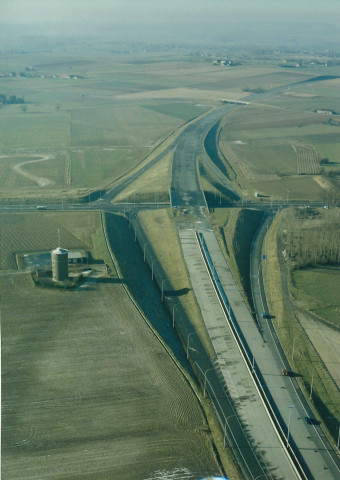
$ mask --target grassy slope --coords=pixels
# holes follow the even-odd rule
[[[152,202],[163,201],[169,201],[169,189],[171,170],[172,153],[170,152],[155,165],[124,189],[122,193],[115,197],[115,202],[135,202],[148,201]]]
[[[197,161],[199,166],[199,180],[200,186],[204,193],[207,203],[217,204],[220,202],[224,203],[227,202],[232,202],[233,200],[228,191],[220,182],[212,171],[202,162],[201,157],[198,157]]]
[[[180,301],[184,308],[188,317],[192,323],[198,330],[202,329],[202,319],[191,285],[187,270],[184,261],[179,241],[177,230],[171,210],[165,210],[149,211],[141,212],[139,216],[145,233],[152,246],[154,252],[161,264],[166,276],[170,281],[174,291],[179,293],[175,297],[175,302]],[[211,345],[207,338],[203,336],[207,350],[211,352]],[[165,283],[163,288],[167,289],[167,284]],[[172,301],[170,301],[170,309],[172,305]]]
[[[205,332],[202,317],[194,294],[192,290],[190,281],[183,257],[180,245],[176,225],[171,210],[165,210],[149,211],[141,212],[139,216],[143,229],[152,246],[153,251],[161,265],[165,276],[170,280],[173,290],[168,291],[168,289],[166,281],[164,285],[165,296],[168,296],[168,306],[171,317],[173,305],[179,301],[185,310],[190,322],[199,333],[202,342],[208,352],[213,353],[210,341]],[[205,408],[216,443],[221,452],[223,441],[220,435],[220,428],[215,417],[215,414],[211,411],[210,404],[205,404]],[[230,474],[234,473],[235,478],[239,478],[228,452],[221,456],[221,460]],[[146,253],[148,253],[148,246],[146,246]],[[145,291],[143,295],[149,295]],[[176,321],[176,309],[175,311],[175,323]],[[176,292],[175,298],[172,294]]]
[[[211,216],[211,221],[224,254],[235,279],[239,285],[242,293],[251,309],[252,309],[250,278],[250,267],[249,260],[252,241],[253,237],[261,222],[263,213],[261,211],[248,209],[216,209]]]
[[[303,302],[305,308],[340,328],[340,319],[339,315],[340,307],[340,267],[321,267],[319,268],[312,268],[301,270],[295,270],[292,274],[292,278],[294,286],[294,293],[298,301]]]

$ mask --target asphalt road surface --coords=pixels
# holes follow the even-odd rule
[[[315,479],[340,479],[339,459],[331,451],[320,426],[304,424],[304,415],[309,412],[293,379],[281,376],[280,370],[286,361],[268,322],[262,319],[260,332],[250,313],[245,313],[244,306],[238,297],[237,288],[231,286],[228,268],[222,259],[222,255],[205,214],[206,201],[198,183],[196,161],[198,155],[202,155],[203,160],[211,163],[211,159],[206,157],[202,148],[203,137],[212,126],[224,115],[236,108],[242,108],[235,105],[225,105],[192,122],[171,146],[159,155],[149,164],[137,173],[109,191],[102,200],[86,204],[63,204],[49,205],[47,210],[67,210],[106,209],[110,211],[121,211],[125,208],[134,210],[138,205],[113,206],[110,202],[120,191],[158,161],[169,151],[174,150],[171,189],[171,205],[189,211],[190,220],[186,217],[182,224],[181,235],[183,245],[191,238],[185,258],[189,265],[191,256],[195,257],[191,235],[194,229],[199,229],[209,235],[209,243],[219,276],[254,360],[254,367],[263,379],[265,388],[281,421],[287,432],[287,443],[291,444],[306,467],[308,478]],[[187,332],[188,350],[201,373],[208,393],[220,402],[222,398],[227,398],[225,410],[221,409],[216,413],[220,418],[237,457],[243,464],[242,469],[248,479],[263,478],[273,479],[280,478],[294,479],[296,474],[290,472],[283,448],[279,447],[272,457],[269,448],[271,442],[263,439],[269,432],[270,426],[261,432],[261,425],[257,429],[253,414],[249,411],[249,416],[245,409],[251,409],[251,398],[246,383],[240,384],[236,373],[239,367],[241,373],[245,366],[241,358],[232,360],[233,368],[228,364],[231,341],[223,325],[221,313],[216,315],[207,320],[207,329],[218,354],[214,366],[205,358],[202,365],[201,345],[194,332]],[[205,304],[207,291],[210,291],[208,308],[202,307],[208,313],[218,307],[217,297],[213,295],[209,280],[203,275],[204,267],[203,260],[196,256],[189,270],[193,283],[201,277],[206,279],[200,287],[194,287],[200,305]],[[252,278],[254,286],[255,298],[258,312],[266,310],[265,298],[261,289],[261,271],[255,260],[262,262],[257,250],[261,247],[261,234],[252,253],[254,261]],[[37,211],[35,206],[1,206],[1,211]],[[217,170],[220,180],[228,187],[228,180]],[[250,95],[247,100],[254,100],[265,94]],[[274,95],[282,90],[281,86],[269,93]],[[143,208],[154,208],[154,205],[143,205]],[[245,378],[246,374],[240,373],[245,382],[249,382]],[[249,455],[249,460],[243,461],[245,454]],[[238,394],[243,388],[247,395]],[[236,403],[240,407],[235,414]],[[260,460],[259,452],[264,452]],[[196,267],[200,273],[194,273]]]
[[[313,414],[300,390],[299,386],[295,378],[282,376],[279,371],[283,368],[291,370],[289,363],[282,349],[270,320],[270,315],[265,296],[262,275],[262,262],[266,260],[261,256],[263,240],[272,217],[268,216],[258,232],[253,245],[251,260],[251,280],[254,304],[261,333],[261,342],[264,348],[256,348],[255,353],[256,363],[261,375],[267,392],[272,398],[287,428],[290,415],[290,439],[299,451],[303,461],[308,467],[315,478],[330,479],[340,478],[339,460],[331,447],[319,425],[308,425],[305,420],[305,416],[313,418]],[[262,317],[262,312],[266,314],[266,318]]]
[[[199,186],[197,173],[196,158],[203,152],[202,143],[204,134],[221,118],[227,113],[235,109],[236,105],[225,105],[200,118],[188,126],[183,133],[179,136],[173,158],[172,167],[171,198],[171,203],[173,207],[202,207],[206,206],[205,197]]]
[[[235,314],[237,322],[247,344],[249,352],[253,357],[256,370],[263,380],[263,385],[286,435],[286,444],[293,448],[309,479],[340,479],[339,461],[327,442],[321,428],[315,425],[307,425],[303,417],[310,414],[302,400],[294,380],[281,375],[281,369],[285,365],[282,352],[277,345],[277,340],[272,334],[266,322],[261,333],[247,308],[223,258],[221,251],[207,219],[204,214],[205,199],[198,183],[196,164],[196,158],[202,147],[202,139],[208,128],[213,126],[222,116],[237,107],[228,105],[214,111],[188,127],[181,135],[173,157],[171,195],[171,204],[191,218],[183,218],[180,230],[180,236],[185,257],[197,299],[204,317],[205,311],[209,315],[213,310],[213,302],[218,303],[217,297],[210,296],[210,305],[205,307],[206,290],[209,286],[208,280],[201,288],[195,285],[197,279],[202,273],[195,272],[194,265],[203,261],[198,258],[192,263],[190,259],[194,247],[187,249],[186,242],[192,230],[209,231],[210,243],[216,263],[215,267],[218,272],[222,285]],[[227,387],[229,394],[237,383],[237,377],[223,375],[223,382]],[[213,328],[208,327],[210,320],[205,320],[213,345],[218,333],[220,340],[226,335]],[[263,441],[261,432],[254,443]],[[217,361],[223,363],[226,358],[217,356]],[[255,425],[251,425],[254,436],[256,433]],[[282,478],[294,478],[294,477],[284,474]],[[228,419],[228,410],[222,416]],[[237,364],[243,368],[241,359]],[[260,236],[257,245],[261,245]],[[255,462],[251,468],[257,468]],[[261,313],[266,308],[261,306]],[[256,447],[253,452],[256,458]],[[276,478],[268,476],[263,478]]]

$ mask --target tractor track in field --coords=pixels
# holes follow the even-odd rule
[[[44,177],[40,177],[24,170],[23,167],[29,164],[47,161],[55,158],[51,155],[45,154],[47,155],[30,155],[31,157],[35,157],[39,156],[40,158],[26,161],[15,164],[12,168],[15,172],[19,174],[28,178],[36,183],[41,188],[52,185],[54,182]]]

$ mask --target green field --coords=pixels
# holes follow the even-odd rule
[[[181,124],[170,116],[166,116],[152,111],[148,109],[142,109],[137,106],[123,105],[125,106],[106,106],[99,108],[88,109],[74,112],[72,114],[71,126],[72,146],[111,146],[150,147],[156,143],[159,139]]]
[[[69,116],[66,112],[50,113],[30,113],[29,108],[26,113],[19,112],[17,106],[14,106],[16,111],[10,111],[13,107],[4,107],[0,119],[0,126],[2,134],[0,140],[0,148],[8,150],[19,148],[38,150],[50,148],[64,148],[68,146],[70,141],[68,129],[69,121]]]
[[[229,147],[237,158],[241,158],[246,165],[249,172],[249,176],[256,175],[267,175],[270,171],[270,174],[279,175],[283,174],[288,175],[292,175],[296,174],[296,156],[291,144],[282,141],[276,142],[270,139],[263,139],[256,141],[251,141],[243,142],[242,144],[234,142],[229,143]]]
[[[233,111],[225,117],[221,123],[219,137],[219,147],[227,166],[235,171],[237,184],[242,186],[244,192],[252,196],[257,192],[272,199],[278,200],[297,199],[305,201],[309,199],[321,199],[329,185],[324,179],[314,178],[309,172],[319,173],[318,162],[328,157],[329,163],[323,167],[323,172],[337,175],[338,167],[339,127],[331,125],[325,123],[325,116],[313,113],[293,111],[294,109],[271,108],[267,106],[249,105]],[[296,153],[297,148],[300,151],[316,151],[313,167],[307,163],[301,164],[300,156]]]
[[[132,167],[146,156],[150,152],[150,148],[134,147],[114,147],[106,149],[93,149],[71,150],[67,155],[70,160],[70,185],[77,188],[90,187],[94,188],[100,185],[106,185],[127,170]]]
[[[14,157],[1,159],[0,168],[3,196],[8,198],[10,189],[22,197],[25,189],[30,189],[29,197],[49,197],[61,189],[65,197],[80,196],[76,189],[91,189],[108,184],[140,162],[154,146],[187,121],[220,104],[221,98],[241,98],[249,94],[242,90],[260,87],[264,90],[310,78],[311,72],[283,69],[274,64],[251,63],[229,68],[215,66],[211,60],[193,60],[187,52],[180,54],[170,49],[160,53],[147,52],[121,55],[120,49],[112,53],[106,44],[101,49],[94,44],[85,50],[79,45],[75,46],[73,54],[60,50],[41,53],[18,54],[12,57],[4,57],[3,69],[16,75],[0,78],[0,91],[9,97],[14,94],[25,99],[26,112],[22,111],[22,105],[8,105],[1,107],[0,127],[3,133],[0,144],[4,152],[21,158],[30,155],[52,155],[53,159],[46,162],[29,163],[21,168],[31,175],[26,176],[13,171]],[[263,100],[274,105],[278,101],[278,109],[254,105],[236,111],[228,117],[226,127],[222,129],[221,142],[243,141],[243,145],[230,144],[235,154],[247,167],[251,175],[291,175],[294,171],[294,153],[290,151],[290,144],[296,142],[309,143],[317,146],[334,142],[339,128],[321,124],[324,118],[294,109],[295,96],[277,95]],[[337,81],[329,81],[324,84],[318,83],[293,86],[286,92],[298,95],[306,91],[320,99],[331,91],[336,96]],[[37,181],[34,177],[46,178],[49,184]],[[256,185],[250,185],[249,190],[256,189]],[[312,98],[295,97],[306,101]],[[71,74],[78,78],[66,78]]]
[[[294,290],[296,296],[298,300],[304,303],[306,309],[338,327],[340,327],[340,318],[339,314],[340,308],[340,271],[339,267],[324,267],[322,268],[312,268],[300,270],[296,270],[292,272],[292,279],[296,290]]]
[[[197,116],[207,111],[208,107],[201,106],[189,104],[184,104],[179,102],[177,103],[169,103],[157,105],[145,105],[144,107],[156,112],[175,117],[185,121],[188,121]]]
[[[284,201],[289,200],[298,200],[306,202],[311,199],[315,201],[321,201],[323,196],[324,190],[311,176],[304,176],[289,177],[283,177],[276,180],[264,181],[258,180],[248,184],[253,188],[254,193],[256,191],[263,195],[267,195],[272,199]]]

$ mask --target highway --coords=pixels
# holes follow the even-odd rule
[[[308,425],[304,420],[306,416],[312,418],[314,416],[298,385],[296,378],[283,376],[279,373],[282,368],[292,370],[279,342],[274,328],[270,320],[270,314],[265,297],[262,274],[262,250],[263,241],[272,218],[271,214],[265,219],[254,240],[251,256],[251,280],[254,304],[262,340],[266,347],[266,354],[262,350],[261,355],[256,355],[256,361],[267,393],[271,396],[283,418],[287,422],[287,414],[288,406],[295,405],[291,412],[290,437],[300,452],[301,456],[312,472],[318,472],[320,465],[326,466],[322,472],[322,479],[340,478],[339,460],[328,441],[319,425]],[[272,387],[272,378],[276,376],[275,387]],[[266,314],[267,319],[262,317],[261,312]],[[311,442],[314,446],[311,450]]]
[[[224,186],[231,189],[229,181],[205,153],[202,146],[204,135],[224,116],[239,106],[229,104],[213,110],[190,124],[167,149],[137,173],[110,189],[101,200],[84,204],[59,203],[48,205],[48,210],[56,211],[99,210],[131,212],[141,208],[155,208],[155,204],[130,204],[112,205],[111,200],[141,174],[161,159],[168,152],[173,151],[172,176],[170,191],[171,206],[177,209],[179,234],[185,260],[201,312],[216,355],[214,359],[209,359],[200,343],[198,335],[186,328],[182,333],[190,356],[212,401],[226,437],[229,441],[246,479],[292,479],[299,478],[334,480],[340,478],[339,460],[326,440],[321,427],[304,423],[304,415],[312,415],[294,379],[281,376],[280,369],[289,366],[268,319],[262,319],[260,312],[268,312],[261,279],[261,248],[266,226],[257,235],[252,254],[252,280],[258,325],[245,305],[219,247],[208,218],[205,198],[199,186],[197,174],[197,155],[212,167]],[[283,429],[286,443],[276,435],[254,382],[252,373],[243,359],[214,286],[197,241],[196,232],[203,233],[217,275],[230,305],[250,359]],[[286,445],[294,450],[305,471],[305,477],[301,477],[288,458],[285,449]],[[36,211],[36,205],[1,205],[0,211]],[[157,204],[161,209],[165,204]],[[255,99],[257,94],[248,98]]]
[[[206,293],[210,288],[210,283],[204,275],[203,260],[198,254],[192,259],[195,248],[194,232],[201,232],[208,241],[208,248],[213,258],[214,266],[235,316],[235,320],[243,337],[249,357],[253,359],[254,369],[261,380],[263,389],[270,400],[273,409],[286,438],[286,446],[294,452],[305,473],[305,478],[314,479],[335,479],[340,477],[339,460],[327,442],[320,426],[306,424],[303,416],[311,416],[294,379],[281,376],[281,368],[287,365],[277,344],[277,339],[268,328],[268,321],[259,329],[254,319],[245,305],[219,247],[205,212],[206,202],[198,184],[196,158],[202,151],[202,142],[205,134],[220,118],[236,107],[228,105],[212,112],[203,119],[190,126],[181,136],[174,154],[172,170],[171,199],[172,207],[183,213],[178,218],[179,232],[183,253],[205,324],[213,345],[227,338],[226,330],[218,330],[222,325],[221,320],[216,324],[220,314],[213,307],[219,303],[216,295]],[[244,374],[235,372],[231,375],[230,360],[233,366],[237,364],[241,372],[244,365],[240,359],[236,363],[230,359],[230,343],[227,339],[228,347],[215,347],[216,360],[229,396],[235,389],[235,385],[242,385],[241,391],[248,388],[238,378],[245,380]],[[262,442],[264,433],[260,426],[265,423],[264,411],[256,417],[261,419],[257,428],[257,422],[251,423],[252,434],[258,442]],[[241,411],[249,418],[254,418],[251,414],[251,404],[247,405],[248,395],[235,394],[235,402],[241,398],[246,399],[241,404]],[[230,416],[230,408],[226,405],[221,424]],[[275,464],[275,460],[267,450],[265,454],[268,464]],[[283,473],[282,478],[294,478],[292,474]],[[253,258],[257,257],[261,260],[261,255],[254,249]],[[260,270],[255,268],[253,278],[260,275]],[[271,474],[267,471],[265,478],[277,478]],[[258,249],[261,245],[260,234],[256,243]],[[213,392],[217,387],[217,381],[211,385]],[[260,302],[260,312],[267,311]],[[254,455],[258,461],[258,456],[254,445]],[[242,423],[242,414],[237,412],[238,417]],[[261,302],[265,301],[262,290]],[[250,468],[256,468],[255,461]],[[237,435],[230,426],[232,434]],[[249,469],[249,463],[243,470]],[[205,278],[200,284],[200,278]],[[244,444],[241,436],[240,443]],[[266,434],[269,435],[269,426]]]
[[[206,131],[227,113],[237,108],[235,105],[226,105],[212,111],[208,114],[201,117],[196,121],[190,124],[180,136],[179,136],[173,158],[172,166],[171,197],[171,205],[174,207],[190,207],[197,208],[207,206],[204,195],[200,188],[197,175],[197,171],[196,160],[198,155],[203,155],[202,141]]]
[[[214,405],[222,428],[226,432],[245,479],[253,479],[259,476],[265,479],[277,479],[284,478],[293,480],[299,478],[289,460],[273,427],[264,407],[262,400],[249,372],[249,367],[244,361],[233,332],[229,324],[227,316],[219,300],[209,272],[204,261],[196,236],[195,230],[184,228],[179,231],[184,256],[188,269],[193,289],[197,299],[206,329],[215,353],[214,363],[215,369],[205,370],[201,365],[205,352],[198,347],[198,335],[192,334],[190,345],[196,349],[190,352],[190,356],[197,366],[203,383]],[[225,261],[212,231],[199,228],[215,260],[214,264],[219,270]]]

